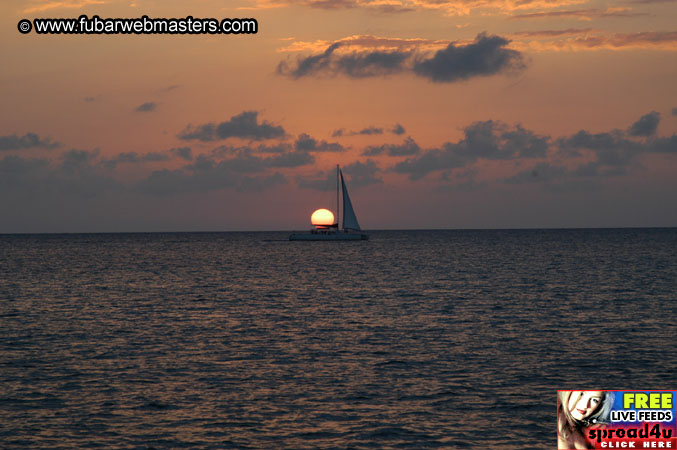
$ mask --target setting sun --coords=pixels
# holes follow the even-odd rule
[[[325,209],[319,209],[314,211],[311,217],[311,224],[315,226],[326,227],[330,226],[334,224],[334,215],[331,210]]]

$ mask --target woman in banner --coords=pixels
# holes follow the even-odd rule
[[[589,449],[595,447],[586,439],[587,431],[592,428],[598,428],[607,423],[614,399],[614,392],[604,391],[558,391],[558,449]]]

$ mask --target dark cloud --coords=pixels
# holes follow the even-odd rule
[[[439,148],[430,150],[416,157],[409,158],[393,166],[396,172],[406,174],[413,180],[421,178],[432,171],[464,167],[480,159],[497,160],[544,157],[548,149],[548,137],[540,136],[523,128],[519,125],[512,127],[500,122],[490,120],[473,123],[464,129],[464,138],[456,143],[445,143]]]
[[[647,144],[649,152],[658,153],[668,153],[677,154],[677,135],[673,134],[672,136],[666,137],[657,138],[651,141]]]
[[[276,172],[271,175],[254,177],[246,176],[241,179],[236,189],[241,192],[260,192],[278,185],[288,184],[288,181],[284,175],[278,172]]]
[[[110,159],[102,160],[101,163],[106,168],[111,170],[116,168],[118,164],[137,164],[151,162],[162,162],[171,160],[169,153],[153,152],[143,154],[139,154],[136,152],[123,152]]]
[[[109,177],[100,165],[98,159],[99,151],[73,150],[62,153],[57,159],[51,160],[36,158],[23,158],[16,156],[8,156],[0,161],[0,183],[3,193],[14,195],[20,194],[34,202],[56,201],[60,203],[65,199],[79,199],[96,197],[112,191],[119,191],[123,188],[120,183]]]
[[[417,143],[409,136],[402,144],[388,144],[377,146],[370,146],[365,149],[362,154],[366,156],[376,156],[385,153],[391,156],[408,156],[418,154],[421,150]]]
[[[561,180],[567,172],[567,168],[560,166],[552,165],[546,162],[538,164],[532,168],[521,172],[505,180],[507,182],[513,184],[536,183],[553,183]]]
[[[524,68],[525,64],[521,53],[506,47],[510,41],[498,36],[492,36],[482,33],[477,36],[473,43],[466,45],[450,44],[444,49],[438,51],[431,57],[408,50],[355,52],[348,54],[339,54],[335,51],[345,44],[338,42],[331,45],[321,54],[299,58],[294,66],[283,60],[278,66],[277,73],[297,79],[308,76],[331,75],[343,75],[353,78],[360,78],[390,75],[410,70],[416,75],[437,82],[455,82],[477,76],[486,76]]]
[[[12,155],[9,155],[0,160],[0,186],[7,188],[17,187],[22,188],[31,183],[37,174],[44,173],[48,171],[50,163],[48,159],[32,158],[24,158]],[[2,189],[6,191],[10,189]],[[25,179],[26,183],[23,182]]]
[[[91,151],[72,149],[72,150],[65,152],[61,155],[61,162],[62,160],[61,168],[68,173],[77,173],[92,170],[94,163],[97,159],[99,154],[98,150]]]
[[[177,136],[183,140],[199,140],[204,142],[227,139],[232,137],[246,139],[259,140],[281,138],[285,136],[285,132],[282,126],[277,126],[265,121],[258,123],[258,112],[254,111],[246,111],[218,124],[209,123],[193,128],[189,126]]]
[[[404,127],[401,124],[397,123],[399,124],[395,124],[393,128],[390,130],[393,134],[398,135],[403,135],[406,131]]]
[[[355,131],[348,131],[343,128],[335,130],[332,134],[332,137],[350,136],[363,135],[380,135],[384,133],[383,128],[371,126]]]
[[[677,116],[677,107],[673,108],[671,112],[673,116]]]
[[[337,185],[336,172],[335,168],[324,172],[320,172],[315,175],[310,177],[306,176],[300,176],[296,177],[297,184],[300,188],[324,191],[331,191],[335,190]]]
[[[170,153],[175,155],[187,161],[192,161],[193,159],[192,151],[190,147],[181,147],[177,148],[173,148],[169,150]]]
[[[601,177],[612,177],[626,175],[634,168],[641,166],[640,155],[655,153],[670,153],[677,154],[677,135],[666,137],[654,137],[659,120],[659,113],[653,112],[643,116],[625,131],[617,130],[600,133],[591,133],[583,129],[568,137],[563,137],[552,141],[553,153],[567,160],[568,158],[593,157],[593,160],[577,165],[570,163],[566,165],[543,162],[506,180],[510,183],[538,182],[561,190],[573,188],[570,182]]]
[[[343,167],[342,171],[350,178],[348,182],[351,187],[360,187],[375,184],[382,184],[383,180],[376,175],[382,171],[373,160],[368,159],[365,163],[358,161]]]
[[[155,111],[157,107],[157,103],[155,102],[146,102],[136,107],[134,111],[139,112],[150,112]]]
[[[40,138],[40,136],[30,132],[20,137],[15,134],[3,136],[0,136],[0,151],[4,151],[19,150],[31,148],[54,148],[60,145],[58,142],[54,142],[47,138]]]
[[[610,8],[606,10],[596,9],[566,10],[564,11],[552,11],[521,14],[512,16],[511,19],[516,19],[520,20],[529,19],[566,18],[573,18],[581,20],[586,20],[610,18],[623,18],[644,16],[648,15],[647,13],[635,12],[628,9],[616,9]]]
[[[180,169],[172,170],[164,169],[155,171],[149,176],[135,185],[134,190],[138,192],[155,195],[172,195],[211,191],[229,188],[234,188],[239,191],[258,191],[277,184],[286,183],[286,178],[277,172],[269,176],[263,172],[269,167],[284,167],[277,159],[262,159],[243,152],[236,157],[220,161],[204,155],[198,156],[193,164],[187,165]]]
[[[337,129],[332,132],[332,137],[350,136],[363,135],[382,135],[387,131],[393,134],[397,135],[401,135],[406,132],[405,128],[401,124],[397,123],[392,128],[386,129],[379,127],[372,126],[366,127],[360,130],[347,130],[344,128]]]
[[[307,143],[299,148],[293,147],[287,143],[281,143],[271,146],[265,145],[236,147],[226,146],[222,146],[215,148],[212,152],[212,158],[222,158],[226,156],[235,156],[241,160],[257,161],[261,169],[268,168],[290,168],[302,166],[314,163],[315,159],[313,155],[309,152],[308,147],[312,147],[305,141],[301,141]],[[325,142],[318,143],[314,141],[314,148],[321,148],[333,145]],[[301,139],[303,136],[310,138],[307,135],[301,135]]]
[[[382,128],[372,127],[368,127],[358,131],[357,134],[362,135],[378,135],[383,134],[383,130]]]
[[[304,3],[308,6],[313,8],[333,10],[342,9],[350,9],[354,8],[358,6],[357,0],[309,0]]]
[[[526,37],[556,37],[573,35],[586,34],[595,31],[591,28],[580,29],[576,28],[568,28],[570,29],[554,30],[548,30],[526,31],[511,33],[515,36]]]
[[[629,128],[629,134],[632,136],[639,136],[646,137],[654,135],[656,133],[660,120],[660,113],[653,111],[643,116]]]
[[[408,52],[394,52],[375,51],[340,55],[336,56],[335,51],[344,44],[338,42],[329,46],[323,53],[297,59],[295,67],[291,67],[285,60],[278,65],[277,74],[286,75],[296,79],[307,76],[328,75],[344,75],[354,78],[361,78],[394,74],[403,71],[405,62],[412,55]]]
[[[440,175],[441,183],[436,190],[443,192],[472,192],[486,187],[487,183],[476,179],[479,172],[477,169],[468,169],[464,170],[446,171]]]
[[[511,70],[522,70],[525,66],[521,53],[505,47],[510,41],[498,36],[490,36],[483,33],[478,35],[473,43],[465,46],[458,46],[451,42],[446,49],[437,51],[433,57],[428,59],[420,59],[415,62],[413,70],[418,75],[429,79],[434,82],[451,82],[468,79],[472,77],[492,75]]]
[[[391,75],[400,72],[404,70],[404,64],[411,54],[404,52],[394,52],[374,51],[366,53],[356,53],[349,55],[342,56],[336,60],[336,68],[337,72],[342,73],[352,78],[360,78]]]
[[[285,61],[280,62],[277,68],[277,74],[287,75],[297,79],[305,76],[318,74],[326,70],[331,65],[331,57],[335,50],[342,45],[339,43],[334,43],[327,48],[322,54],[309,56],[304,58],[300,58],[297,60],[295,68],[290,68]]]
[[[93,102],[97,101],[100,97],[101,96],[88,96],[83,98],[83,101],[88,102]]]
[[[341,152],[346,149],[338,143],[330,143],[323,140],[319,141],[304,133],[299,135],[294,144],[294,148],[299,151],[312,152]]]
[[[256,146],[249,145],[243,146],[222,145],[215,148],[211,151],[212,157],[222,158],[231,155],[236,155],[242,153],[261,155],[262,154],[281,154],[295,151],[293,147],[287,142],[280,142],[273,145],[260,144]]]
[[[175,84],[159,89],[159,92],[169,92],[177,89],[181,87],[182,86],[178,84]]]
[[[264,159],[266,166],[280,168],[287,168],[298,167],[311,164],[315,162],[315,158],[310,153],[303,151],[297,151],[293,152],[289,152]]]
[[[385,4],[378,2],[358,2],[355,0],[309,0],[302,3],[312,8],[329,10],[350,9],[360,7],[370,10],[382,13],[397,13],[410,12],[416,9],[397,4]]]
[[[578,169],[578,175],[614,175],[625,171],[625,167],[631,165],[638,155],[648,150],[647,145],[628,139],[623,131],[617,130],[610,132],[592,134],[584,130],[582,130],[569,137],[558,139],[556,143],[559,148],[558,154],[576,157],[583,155],[585,151],[589,151],[595,156],[596,160],[583,166]]]

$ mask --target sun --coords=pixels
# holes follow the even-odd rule
[[[311,224],[317,227],[328,227],[334,225],[334,215],[331,210],[325,209],[319,209],[314,211],[311,217]]]

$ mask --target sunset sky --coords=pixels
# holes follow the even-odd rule
[[[2,70],[0,76],[0,233],[53,232],[300,230],[310,227],[310,214],[317,208],[335,209],[335,166],[341,164],[361,226],[366,229],[677,226],[677,0],[240,0],[236,1],[112,0],[9,1],[0,4]],[[82,14],[107,18],[256,18],[260,32],[248,35],[74,35],[20,34],[16,25],[23,18],[76,18]]]

